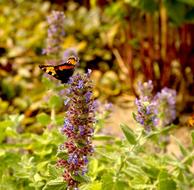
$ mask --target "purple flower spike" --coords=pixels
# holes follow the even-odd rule
[[[161,121],[161,125],[164,126],[169,124],[173,122],[173,121],[176,117],[176,91],[166,87],[162,89],[161,92],[160,92],[156,94],[155,99],[157,107],[158,112],[162,113],[161,114],[161,118],[160,116]]]
[[[155,112],[155,106],[152,101],[147,101],[147,98],[145,98],[141,97],[141,98],[136,100],[135,103],[137,106],[138,111],[136,115],[135,113],[135,118],[137,122],[144,126],[147,131],[147,129],[151,130],[150,129],[155,127],[156,122],[155,121],[157,117],[157,114]]]
[[[139,83],[140,94],[140,98],[135,100],[135,103],[137,107],[138,112],[135,115],[135,120],[139,123],[144,126],[144,127],[147,131],[148,132],[152,129],[157,126],[165,126],[171,123],[176,117],[176,111],[175,107],[176,101],[176,91],[165,87],[160,91],[162,92],[157,93],[155,97],[153,97],[151,93],[152,93],[153,87],[152,81],[147,81],[149,82],[143,83],[144,84]]]
[[[51,16],[50,14],[47,18],[48,26],[47,38],[46,43],[46,47],[43,51],[43,54],[47,54],[48,55],[53,54],[57,54],[61,49],[61,45],[63,41],[63,38],[65,34],[64,27],[65,16],[63,12],[59,11],[52,11]]]
[[[153,88],[153,84],[151,80],[147,81],[149,82],[140,83],[139,81],[138,86],[138,87],[140,95],[140,97],[146,97],[144,96],[148,97],[151,97],[152,95]]]
[[[77,74],[71,77],[69,81],[69,87],[66,94],[67,96],[65,103],[67,106],[66,118],[64,122],[64,127],[62,131],[66,136],[68,138],[64,144],[64,148],[68,154],[68,158],[61,159],[58,161],[58,165],[64,168],[64,172],[63,177],[67,183],[69,189],[77,188],[80,182],[71,176],[76,176],[80,174],[84,175],[87,171],[88,158],[94,151],[92,144],[92,137],[94,130],[93,126],[95,121],[95,116],[94,111],[95,113],[94,101],[92,95],[92,89],[93,89],[91,81],[89,77],[91,75],[87,73],[85,74]]]

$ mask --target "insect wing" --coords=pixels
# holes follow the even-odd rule
[[[41,65],[39,66],[41,70],[42,70],[48,74],[54,76],[55,78],[56,74],[55,66],[43,65]]]
[[[64,64],[56,66],[55,69],[57,77],[57,79],[61,80],[62,83],[67,83],[69,79],[69,76],[70,78],[73,74],[75,65],[74,67],[74,65],[69,65],[71,64],[64,63]]]

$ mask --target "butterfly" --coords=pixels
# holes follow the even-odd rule
[[[61,81],[61,83],[67,83],[69,79],[73,74],[75,67],[78,62],[78,59],[76,57],[72,56],[70,56],[66,62],[62,64],[56,66],[48,65],[41,65],[39,66],[41,70],[42,70],[46,73]]]

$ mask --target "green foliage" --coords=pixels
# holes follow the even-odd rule
[[[159,2],[156,0],[143,0],[145,1],[137,0],[125,0],[125,2],[129,3],[131,6],[136,7],[142,10],[153,13],[153,12],[158,10],[158,8]]]
[[[176,157],[166,152],[153,141],[160,138],[149,138],[155,136],[160,137],[164,130],[152,132],[148,135],[139,129],[134,131],[125,124],[122,124],[121,127],[126,139],[121,140],[112,136],[98,135],[95,136],[96,145],[94,157],[89,161],[89,171],[86,177],[79,175],[75,178],[82,182],[80,189],[84,190],[89,189],[108,189],[124,189],[137,189],[139,190],[144,189],[148,190],[150,189],[167,190],[180,189],[185,190],[190,188],[194,184],[193,175],[190,169],[194,160],[194,153],[192,149],[193,145],[186,148],[177,140],[178,145],[180,149],[180,156]],[[7,120],[1,122],[0,125],[2,142],[0,152],[0,161],[1,189],[19,190],[23,188],[32,190],[45,189],[43,190],[56,189],[66,189],[66,185],[61,176],[63,171],[55,167],[56,160],[57,148],[59,144],[64,141],[64,137],[60,135],[57,128],[46,129],[41,135],[26,132],[21,134],[17,132],[17,128],[19,127],[23,117],[12,116]],[[48,115],[44,113],[40,113],[36,118],[43,125],[47,124]],[[64,156],[68,154],[64,153],[59,152],[57,157]],[[156,154],[155,148],[159,148]],[[193,139],[193,131],[191,135]],[[172,128],[170,127],[167,131]]]
[[[60,178],[58,179],[57,179],[49,181],[43,189],[44,190],[62,190],[66,189],[67,185],[66,184],[63,180],[64,179]]]
[[[45,113],[39,113],[41,114],[37,115],[37,121],[41,123],[43,125],[48,125],[50,122],[50,117]]]
[[[129,127],[125,125],[121,125],[121,128],[123,132],[124,133],[126,138],[127,138],[128,142],[133,145],[136,144],[136,140],[135,136],[133,132]]]
[[[0,148],[0,172],[1,178],[0,183],[3,190],[6,189],[21,189],[24,187],[31,189],[40,189],[44,186],[46,181],[59,176],[60,174],[58,170],[52,166],[47,164],[55,162],[58,145],[62,142],[63,138],[58,132],[57,128],[46,129],[41,136],[36,134],[26,132],[21,134],[16,131],[20,125],[22,120],[17,117],[12,117],[8,120],[0,122],[1,136],[2,141]],[[40,114],[40,115],[39,119],[43,122],[45,118],[41,119],[46,116],[44,114]]]
[[[54,108],[58,108],[62,106],[60,105],[63,105],[61,101],[61,98],[59,96],[55,95],[54,95],[50,97],[49,102],[48,104],[51,109]]]
[[[166,170],[162,171],[161,170],[158,176],[158,182],[159,180],[158,189],[161,190],[172,190],[176,189],[176,184]]]
[[[170,18],[176,25],[180,25],[186,22],[193,22],[194,20],[194,16],[193,12],[194,8],[194,4],[193,1],[187,0],[178,0],[172,1],[164,0],[163,2],[167,10],[167,13]]]
[[[194,146],[194,131],[191,132],[192,139],[192,143]]]

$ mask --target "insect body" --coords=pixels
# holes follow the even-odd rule
[[[39,66],[41,70],[42,70],[48,74],[59,80],[63,83],[67,83],[70,77],[73,75],[74,69],[78,61],[76,57],[72,56],[68,58],[67,62],[64,63],[60,65],[55,66],[49,65],[41,65]]]

